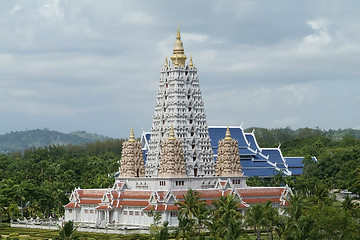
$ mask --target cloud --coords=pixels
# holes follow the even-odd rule
[[[62,8],[59,5],[60,0],[53,0],[52,2],[42,5],[38,11],[40,15],[45,17],[46,18],[53,18],[55,17],[60,18],[64,17],[64,13]]]
[[[145,25],[149,24],[153,22],[153,18],[145,14],[144,12],[136,11],[137,12],[132,12],[127,14],[122,18],[124,22],[134,24],[145,24]]]

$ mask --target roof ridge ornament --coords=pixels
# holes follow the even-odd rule
[[[136,142],[134,132],[133,133],[133,128],[131,128],[130,136],[128,142]]]
[[[168,61],[166,56],[165,58],[165,62],[164,67],[166,68],[168,65]]]

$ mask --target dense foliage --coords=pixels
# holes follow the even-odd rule
[[[227,240],[248,239],[248,229],[252,230],[257,239],[274,239],[274,235],[278,239],[292,240],[319,239],[360,239],[360,227],[358,223],[359,217],[353,202],[349,198],[341,204],[329,195],[324,187],[322,191],[318,191],[314,194],[306,194],[300,193],[289,196],[288,200],[290,204],[282,215],[270,201],[262,204],[256,204],[247,209],[244,215],[241,213],[240,202],[234,195],[223,196],[213,202],[213,205],[206,205],[205,201],[201,201],[197,192],[190,189],[185,196],[185,201],[177,203],[179,207],[178,217],[179,225],[174,232],[177,238],[186,239],[206,239]],[[165,237],[160,239],[170,239]],[[160,231],[166,227],[165,225]]]
[[[9,155],[5,154],[0,154],[0,214],[6,213],[9,218],[15,218],[20,215],[46,217],[63,214],[63,205],[67,203],[69,195],[75,187],[88,188],[102,188],[112,186],[114,179],[113,174],[117,172],[121,155],[122,144],[123,140],[109,139],[103,142],[88,143],[82,146],[66,145],[68,146],[53,146],[38,148],[27,149],[23,153],[17,152]],[[20,211],[22,207],[24,210]]]
[[[84,131],[79,131],[66,134],[46,129],[41,129],[22,131],[11,132],[0,136],[0,153],[11,153],[17,151],[23,151],[26,149],[36,147],[36,148],[41,147],[52,145],[67,145],[65,144],[79,145],[100,140],[100,141],[104,141],[108,138],[101,135],[88,133]]]

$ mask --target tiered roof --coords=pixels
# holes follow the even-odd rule
[[[244,175],[250,177],[256,176],[261,177],[269,177],[281,171],[285,175],[301,175],[304,165],[302,162],[304,158],[302,157],[283,157],[280,147],[276,148],[261,148],[258,144],[254,133],[245,133],[241,126],[233,126],[229,127],[232,138],[238,141],[239,145],[239,152],[242,169]],[[209,134],[211,141],[211,145],[214,155],[214,160],[217,161],[218,147],[218,142],[225,137],[226,130],[226,126],[209,126]],[[151,133],[145,131],[142,135],[142,146],[144,159],[146,159],[148,148],[148,143]],[[313,161],[317,161],[315,157]]]
[[[105,210],[121,208],[125,206],[133,206],[142,207],[143,211],[148,211],[152,210],[157,211],[177,211],[178,209],[177,202],[183,202],[187,193],[187,190],[150,191],[144,190],[118,190],[120,191],[105,189],[75,189],[72,195],[71,202],[64,207],[67,208],[76,208],[86,204],[95,205],[97,210]],[[250,188],[242,188],[234,189],[230,188],[218,189],[202,189],[196,190],[199,194],[200,200],[205,201],[207,205],[212,205],[214,200],[218,199],[222,196],[227,196],[230,194],[234,194],[237,199],[239,199],[239,208],[247,208],[251,205],[257,203],[263,203],[269,201],[281,205],[286,205],[286,197],[290,190],[286,187],[252,187]]]

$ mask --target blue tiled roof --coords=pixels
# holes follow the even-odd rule
[[[289,169],[292,173],[292,175],[302,175],[303,173],[303,168],[290,168],[289,166]]]
[[[224,127],[209,127],[209,134],[211,141],[211,143],[212,147],[216,147],[216,149],[218,145],[218,141],[224,139],[225,137],[226,129],[228,128]],[[242,146],[247,146],[247,142],[246,142],[243,130],[239,127],[229,127],[230,132],[233,139],[238,140],[239,147]]]
[[[243,173],[245,176],[252,177],[256,176],[261,177],[267,177],[273,175],[275,175],[277,171],[275,169],[267,168],[260,168],[258,169],[243,169]]]
[[[262,149],[262,153],[266,156],[269,156],[269,161],[274,162],[272,163],[282,164],[284,163],[279,149],[275,148],[276,149]]]
[[[151,133],[146,133],[146,136],[145,134],[147,141],[148,143],[150,141]]]
[[[242,160],[244,159],[240,160],[242,168],[247,167],[270,167],[274,168],[274,167],[265,161],[252,161],[251,159],[247,160]]]
[[[247,148],[239,148],[239,154],[242,155],[255,155],[255,153],[251,151]]]
[[[254,150],[260,151],[260,150],[257,145],[256,140],[254,135],[249,133],[245,133],[245,136],[247,140],[250,145],[250,148]]]
[[[292,167],[302,167],[305,165],[302,162],[304,158],[305,157],[285,157],[286,163],[288,164],[289,168]]]

